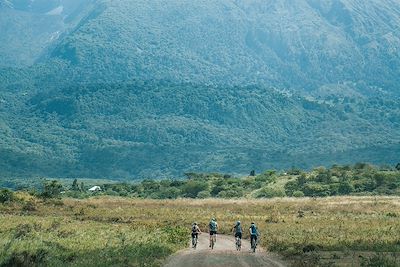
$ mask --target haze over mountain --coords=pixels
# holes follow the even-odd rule
[[[174,1],[58,0],[25,1],[0,0],[0,128],[1,144],[0,165],[3,175],[36,176],[134,177],[180,175],[185,171],[217,171],[245,173],[252,169],[278,168],[294,166],[309,167],[316,165],[360,161],[394,163],[400,151],[400,102],[399,98],[400,42],[400,3],[392,0],[374,1],[342,0],[321,1],[313,0],[295,1],[273,0]]]

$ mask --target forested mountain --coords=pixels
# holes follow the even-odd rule
[[[293,166],[308,167],[317,165],[361,161],[394,163],[400,151],[400,104],[399,95],[400,3],[394,0],[372,1],[344,0],[319,1],[315,0],[292,1],[278,0],[169,1],[65,0],[0,0],[0,172],[6,176],[150,177],[180,175],[185,171],[220,171],[246,174],[250,169],[280,168]]]

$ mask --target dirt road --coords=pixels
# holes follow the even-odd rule
[[[259,266],[270,267],[283,267],[287,265],[281,261],[275,256],[264,251],[262,248],[258,247],[256,253],[250,252],[250,245],[248,240],[242,240],[242,251],[236,251],[235,242],[233,236],[219,235],[217,237],[217,241],[214,249],[209,248],[209,241],[207,233],[203,233],[199,237],[198,245],[196,249],[190,247],[175,254],[169,257],[164,267],[209,267],[213,266],[234,267],[255,267]]]

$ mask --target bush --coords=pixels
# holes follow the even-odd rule
[[[285,196],[285,192],[283,192],[283,190],[266,187],[260,190],[257,195],[257,198],[268,198],[279,197],[283,197]]]
[[[294,191],[292,195],[294,197],[296,197],[301,198],[299,197],[304,197],[304,193],[301,191]]]
[[[295,191],[299,191],[300,188],[297,181],[290,181],[286,183],[284,187],[286,195],[288,196],[292,196]]]
[[[197,198],[201,198],[202,199],[211,197],[211,193],[209,191],[205,190],[200,192],[199,192],[197,196]]]
[[[46,258],[49,252],[43,249],[39,249],[35,251],[29,251],[15,252],[10,255],[8,259],[5,260],[0,266],[0,267],[7,266],[33,267],[37,266],[41,266],[45,265]]]
[[[347,181],[344,181],[339,184],[338,192],[343,195],[349,194],[353,192],[354,190],[354,186]]]
[[[383,266],[388,267],[394,267],[399,266],[397,260],[394,258],[387,255],[383,255],[377,254],[369,258],[363,259],[361,263],[361,266],[370,267],[379,267]]]
[[[219,192],[217,196],[217,197],[222,198],[238,198],[243,196],[243,192],[240,190],[225,190],[220,192]]]
[[[208,184],[205,182],[194,180],[189,180],[186,184],[182,186],[182,192],[183,192],[185,197],[194,198],[196,198],[199,192],[206,190],[208,188]]]
[[[306,196],[314,196],[323,197],[328,196],[330,195],[329,186],[317,183],[308,183],[304,186],[304,190],[303,191]]]
[[[163,199],[175,199],[180,196],[181,192],[181,190],[175,187],[171,187],[167,188],[163,188],[159,194],[160,198]]]
[[[44,187],[43,191],[40,196],[43,198],[55,198],[59,197],[62,191],[63,191],[63,187],[58,181],[54,180],[52,181],[47,181],[44,183]]]
[[[36,204],[33,200],[29,200],[23,204],[22,209],[24,211],[36,211],[37,209]]]
[[[14,199],[14,193],[11,191],[7,189],[2,189],[0,192],[0,203],[12,202]]]

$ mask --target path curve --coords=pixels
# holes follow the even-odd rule
[[[236,252],[234,236],[218,235],[216,245],[212,251],[209,247],[208,233],[204,233],[199,236],[198,245],[196,249],[190,247],[180,251],[169,257],[163,267],[209,267],[213,266],[234,267],[255,267],[259,266],[272,267],[284,267],[288,266],[275,255],[266,252],[261,247],[257,247],[257,251],[254,253],[250,251],[250,245],[248,240],[242,240],[242,250]]]

